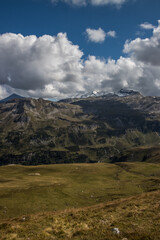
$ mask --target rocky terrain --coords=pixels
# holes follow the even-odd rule
[[[30,165],[56,163],[93,162],[108,162],[131,161],[137,161],[160,162],[160,97],[146,97],[135,91],[129,91],[121,90],[116,94],[94,94],[79,98],[67,99],[57,102],[53,102],[41,99],[21,98],[12,98],[6,101],[0,101],[0,165],[15,163]]]

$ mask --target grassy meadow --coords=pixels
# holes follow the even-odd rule
[[[110,164],[106,163],[88,164],[72,164],[33,166],[9,165],[0,167],[0,239],[5,240],[12,240],[10,239],[23,240],[76,239],[74,240],[84,239],[89,240],[106,239],[110,240],[127,238],[128,239],[159,239],[160,231],[160,164],[144,163],[133,162],[135,163],[124,163]],[[119,227],[121,231],[120,235],[116,235],[111,232],[112,227]]]

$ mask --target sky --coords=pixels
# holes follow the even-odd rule
[[[160,96],[160,0],[0,0],[0,99],[14,93],[29,97],[38,97],[59,99],[78,96],[95,91],[116,92],[122,88],[131,89],[138,91],[145,95]]]

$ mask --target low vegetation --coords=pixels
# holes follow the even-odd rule
[[[98,97],[91,97],[84,99],[70,99],[55,103],[41,99],[13,99],[5,103],[0,102],[0,165],[16,164],[31,165],[63,163],[82,163],[105,162],[132,161],[155,162],[160,162],[160,152],[159,148],[160,144],[160,98],[150,97],[145,97],[136,92],[132,92],[131,94],[123,97],[116,95],[106,95]]]
[[[114,240],[118,239],[129,240],[146,240],[159,240],[160,230],[160,164],[133,162],[135,163],[122,163],[110,164],[106,163],[88,164],[77,164],[34,166],[29,166],[13,165],[0,167],[0,240],[50,240],[55,239],[92,240]],[[111,230],[118,227],[120,234],[114,234]]]
[[[1,240],[36,240],[34,239],[43,240],[50,240],[54,239],[57,240],[61,239],[70,240],[91,240],[89,239],[98,240],[139,240],[158,240],[160,235],[160,215],[159,211],[160,205],[160,191],[142,194],[135,197],[126,198],[103,204],[97,205],[93,207],[77,209],[72,209],[62,212],[48,212],[32,215],[26,215],[6,221],[1,221],[0,228]],[[119,234],[113,233],[113,228],[118,228],[120,232]]]

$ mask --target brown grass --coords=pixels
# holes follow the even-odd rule
[[[0,230],[1,240],[9,240],[13,239],[20,240],[42,240],[61,239],[70,240],[68,239],[79,240],[81,239],[86,240],[110,240],[123,239],[125,238],[129,240],[156,240],[160,239],[160,191],[157,191],[149,193],[144,193],[137,196],[115,200],[115,201],[84,208],[53,212],[45,212],[37,214],[23,216],[5,221],[1,221],[0,226]],[[118,227],[121,232],[118,236],[111,232],[113,227]]]

